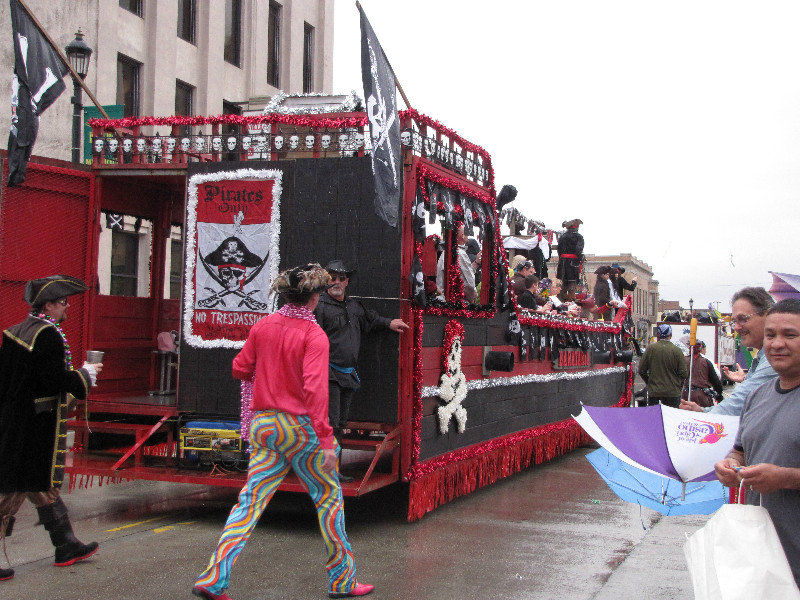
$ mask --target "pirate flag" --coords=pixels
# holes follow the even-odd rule
[[[528,350],[529,346],[528,333],[528,328],[523,327],[521,331],[519,349],[520,361],[528,361]]]
[[[415,241],[422,243],[425,241],[425,203],[422,188],[418,186],[415,197],[415,201],[413,207],[412,230],[413,230]]]
[[[468,236],[473,236],[473,229],[472,200],[467,196],[459,194],[464,217],[465,233]]]
[[[18,0],[10,0],[10,7],[15,63],[12,85],[12,113],[8,149],[9,173],[7,185],[12,186],[25,182],[26,169],[38,131],[39,116],[56,100],[66,87],[62,79],[69,71],[55,49],[47,40]]]
[[[454,201],[453,194],[456,193],[445,187],[441,187],[439,194],[440,199],[444,205],[444,214],[443,229],[453,229],[455,226],[455,220]]]
[[[409,277],[412,289],[412,296],[414,303],[421,307],[425,307],[427,304],[427,299],[425,291],[425,281],[419,257],[415,255],[412,261]]]
[[[519,344],[521,335],[521,326],[517,316],[516,312],[510,310],[508,319],[509,318],[506,335],[507,341],[511,344]]]
[[[399,116],[398,115],[396,97],[396,83],[393,71],[363,10],[359,5],[361,29],[361,53],[362,77],[370,134],[372,142],[371,160],[375,186],[375,213],[390,226],[396,227],[401,194],[400,189],[402,173]]]
[[[438,190],[436,184],[426,179],[425,183],[427,194],[430,202],[429,205],[429,224],[435,224],[438,210]]]
[[[479,201],[473,202],[473,207],[478,214],[478,219],[477,223],[479,230],[478,237],[481,242],[483,242],[485,235],[486,220],[487,220],[486,214],[484,210],[483,203]]]

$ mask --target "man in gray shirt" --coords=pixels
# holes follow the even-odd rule
[[[744,346],[759,349],[747,374],[737,385],[731,395],[716,406],[703,408],[691,401],[681,401],[680,408],[688,410],[701,411],[718,414],[737,415],[741,414],[744,402],[748,395],[766,382],[776,380],[777,374],[765,357],[762,347],[764,342],[764,329],[767,311],[775,304],[773,299],[763,287],[747,287],[737,292],[732,299],[732,325],[738,333]],[[732,379],[737,379],[733,372],[724,367],[725,374]]]
[[[800,299],[786,299],[776,304],[766,315],[764,353],[778,375],[778,379],[765,383],[746,398],[734,447],[727,457],[715,465],[717,477],[725,486],[738,487],[741,481],[749,491],[747,501],[756,505],[760,500],[772,519],[796,581],[800,585],[800,429],[798,425],[800,421]]]

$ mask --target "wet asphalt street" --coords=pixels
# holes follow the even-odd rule
[[[585,459],[586,447],[548,464],[537,466],[437,509],[416,523],[405,522],[405,487],[399,486],[346,502],[347,528],[357,561],[359,580],[375,584],[374,600],[503,598],[509,600],[560,599],[692,599],[691,585],[682,551],[684,532],[694,532],[708,517],[665,517],[619,500],[605,485]],[[78,490],[65,496],[78,538],[100,541],[100,551],[90,559],[67,568],[52,567],[52,547],[31,506],[24,505],[5,548],[17,572],[15,579],[0,583],[2,600],[36,600],[188,598],[195,578],[205,566],[236,496],[235,491],[191,485],[138,481]],[[268,508],[233,571],[229,593],[234,600],[327,598],[323,548],[311,502],[302,495],[278,494]]]

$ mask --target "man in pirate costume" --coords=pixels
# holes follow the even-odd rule
[[[86,363],[79,369],[73,371],[72,358],[66,338],[59,324],[66,319],[69,296],[85,292],[89,288],[80,280],[62,274],[27,282],[24,297],[33,310],[24,321],[4,331],[0,351],[0,519],[0,537],[11,535],[16,513],[26,498],[36,507],[40,522],[48,532],[55,549],[55,566],[69,566],[94,554],[98,548],[98,543],[83,544],[75,538],[65,505],[58,492],[63,482],[66,451],[66,414],[71,398],[85,399],[103,365]],[[14,574],[12,569],[0,569],[0,579],[10,579]]]
[[[566,296],[571,302],[574,298],[579,283],[583,258],[584,238],[578,231],[579,226],[583,223],[581,219],[572,219],[561,224],[568,231],[559,237],[557,247],[559,258],[556,277],[563,282]]]
[[[333,260],[325,267],[332,278],[332,286],[320,295],[320,301],[314,312],[317,321],[330,339],[329,398],[329,419],[337,439],[341,439],[342,429],[346,428],[351,401],[360,386],[360,381],[356,370],[362,334],[381,329],[389,329],[399,333],[408,329],[408,325],[400,319],[391,319],[380,316],[376,311],[365,309],[358,300],[346,296],[346,288],[355,270],[348,267],[340,260]],[[351,476],[339,475],[343,481],[352,481]]]

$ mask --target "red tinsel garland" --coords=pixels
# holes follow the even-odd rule
[[[432,181],[450,189],[455,190],[466,196],[468,196],[485,204],[495,210],[496,204],[494,197],[490,194],[484,192],[480,192],[469,186],[463,184],[452,178],[446,176],[438,171],[431,169],[423,164],[419,164],[417,168],[417,179],[426,202],[430,205],[430,200],[424,183],[426,179]],[[455,206],[456,212],[461,215],[460,206]],[[437,208],[443,210],[445,206],[440,202]],[[477,221],[477,214],[473,212]]]
[[[414,330],[413,347],[413,370],[412,393],[412,448],[411,465],[418,463],[421,441],[422,402],[421,397],[423,372],[422,357],[422,337],[423,329],[422,314],[422,309],[412,306],[412,313]]]
[[[414,108],[403,111],[400,111],[400,118],[408,117],[434,128],[438,131],[446,135],[458,143],[464,150],[481,155],[484,159],[484,165],[489,172],[493,174],[493,170],[491,167],[491,158],[488,152],[483,148],[464,139],[456,132],[443,125],[439,122],[425,115],[418,112]],[[489,162],[488,166],[485,161]]]

